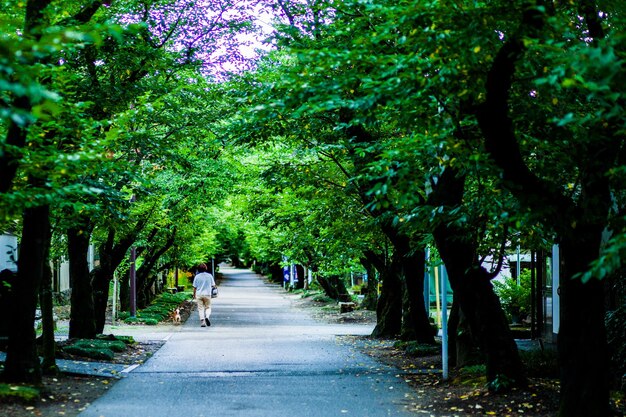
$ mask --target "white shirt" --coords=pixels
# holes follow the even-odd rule
[[[215,286],[215,281],[213,277],[210,273],[206,272],[201,272],[194,277],[193,286],[196,290],[196,297],[203,296],[211,296],[211,291],[213,286]]]

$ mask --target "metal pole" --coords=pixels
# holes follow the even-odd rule
[[[129,271],[130,277],[130,317],[136,317],[136,308],[137,310],[136,301],[136,273],[135,269],[136,255],[136,249],[134,246],[131,248],[130,259],[130,273]]]
[[[118,274],[114,273],[113,282],[113,290],[112,311],[112,323],[115,324],[117,317],[117,302],[118,282],[117,275]]]
[[[560,270],[559,249],[559,245],[553,245],[552,250],[552,266],[551,270],[552,272],[552,311],[553,327],[552,331],[554,336],[559,333],[560,325]]]
[[[521,271],[521,260],[520,245],[518,245],[517,248],[517,260],[516,269],[517,283],[518,287],[521,283],[521,277],[520,279]]]
[[[447,272],[445,266],[441,265],[441,286],[442,313],[441,317],[442,329],[442,366],[443,380],[447,380],[449,375],[448,364],[448,345],[447,322],[448,318],[447,315]]]
[[[211,262],[212,264],[212,274],[214,278],[215,276],[215,270],[214,259],[213,257]]]
[[[424,297],[425,309],[428,316],[430,316],[430,267],[429,263],[430,257],[430,249],[426,248],[425,252],[424,287]]]
[[[435,280],[434,278],[435,286],[435,294],[436,308],[437,326],[440,327],[442,326],[441,319],[442,316],[441,311],[441,306],[440,301],[441,299],[440,294],[440,285],[439,281],[440,277],[440,272],[439,274],[440,268],[435,266],[434,270]]]

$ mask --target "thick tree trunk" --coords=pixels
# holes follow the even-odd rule
[[[42,370],[45,375],[55,375],[59,373],[59,369],[56,363],[56,344],[54,336],[55,327],[53,307],[52,288],[52,270],[49,262],[47,261],[43,264],[44,270],[43,279],[40,294],[40,305],[42,316]],[[45,258],[48,259],[50,244],[50,238],[46,243],[46,254]]]
[[[95,328],[96,334],[101,334],[103,333],[106,320],[106,314],[108,305],[109,287],[113,274],[106,271],[101,267],[97,267],[91,272],[90,276],[93,292],[93,293]]]
[[[18,261],[18,275],[11,292],[13,300],[13,308],[4,373],[4,379],[11,382],[41,383],[41,368],[36,346],[34,323],[38,296],[44,273],[44,264],[47,260],[47,247],[50,237],[49,206],[43,206],[25,209],[23,219],[23,229]]]
[[[579,278],[572,278],[577,273],[585,270],[594,258],[599,246],[580,240],[576,241],[562,241],[560,245],[560,327],[558,337],[558,348],[561,371],[561,392],[559,416],[563,417],[578,416],[600,417],[610,415],[608,406],[609,402],[608,348],[606,342],[604,298],[604,281],[593,279],[584,284]]]
[[[68,251],[70,267],[70,282],[72,287],[69,338],[84,338],[88,339],[95,338],[96,334],[96,324],[94,310],[93,290],[91,285],[88,261],[87,257],[90,238],[90,232],[89,228],[74,227],[67,231],[68,241]]]
[[[455,296],[450,313],[448,324],[448,344],[449,348],[448,355],[448,363],[450,367],[462,367],[484,363],[484,357],[478,348],[478,344],[472,335],[468,322],[461,310]]]
[[[382,287],[377,306],[377,323],[371,335],[373,337],[379,338],[394,337],[399,335],[402,329],[402,284],[399,271],[396,269],[397,265],[391,264],[379,271],[382,283]]]
[[[273,263],[268,267],[270,275],[271,281],[277,283],[281,283],[283,279],[283,271],[281,266],[277,263]]]
[[[347,302],[351,299],[342,277],[338,276],[323,277],[318,275],[317,280],[320,285],[324,290],[325,294],[329,297],[341,302]]]
[[[517,347],[510,330],[506,316],[490,281],[492,277],[485,269],[478,265],[477,243],[472,237],[473,233],[449,222],[444,222],[435,228],[433,235],[441,257],[446,266],[450,283],[460,308],[467,319],[472,334],[485,357],[487,370],[487,379],[492,389],[507,388],[507,384],[501,385],[497,382],[507,379],[514,385],[524,385],[526,381]],[[431,195],[431,203],[452,208],[462,205],[466,177],[458,175],[455,169],[447,168],[439,179],[436,189]]]
[[[413,250],[397,261],[401,262],[405,287],[404,308],[404,313],[402,329],[402,338],[406,340],[415,340],[421,343],[435,344],[434,337],[436,333],[430,323],[428,313],[425,306],[424,295],[425,259],[425,251],[423,250]]]
[[[584,284],[576,274],[587,270],[590,262],[598,257],[601,233],[607,225],[611,201],[611,193],[607,172],[617,164],[615,157],[621,144],[620,135],[610,123],[604,128],[585,132],[586,137],[582,142],[571,141],[578,165],[577,170],[581,193],[564,194],[565,184],[549,181],[533,172],[524,161],[510,114],[511,110],[509,91],[515,78],[516,62],[522,59],[526,50],[523,38],[533,34],[542,27],[544,16],[535,8],[527,8],[517,35],[507,39],[496,56],[487,77],[485,102],[478,113],[479,124],[485,136],[485,147],[502,172],[503,183],[518,199],[523,207],[541,213],[542,221],[555,231],[560,241],[561,263],[559,348],[561,372],[561,393],[559,417],[608,416],[608,391],[607,344],[605,332],[602,282],[594,279]],[[586,24],[591,42],[596,43],[605,38],[601,18],[594,2],[584,1],[579,3],[579,14]]]
[[[296,265],[295,268],[297,272],[298,281],[297,281],[296,285],[296,289],[304,289],[306,280],[305,273],[303,266],[299,265]]]
[[[522,365],[517,348],[498,297],[493,290],[489,274],[482,268],[477,268],[475,264],[462,262],[463,255],[456,257],[456,253],[452,252],[437,238],[440,253],[446,264],[451,286],[459,302],[460,307],[468,321],[473,336],[477,339],[481,352],[485,355],[487,379],[489,383],[493,383],[505,377],[514,385],[522,385],[526,383]],[[499,387],[492,385],[497,391]],[[462,249],[457,246],[456,251]]]
[[[121,275],[119,279],[120,287],[120,309],[123,311],[130,311],[130,282],[129,273],[124,273],[126,274]]]
[[[12,290],[15,284],[14,283],[17,278],[15,273],[8,269],[0,270],[0,349],[5,350],[12,322],[11,316],[14,311],[13,304],[15,300],[12,295]]]
[[[479,346],[479,343],[473,335],[470,323],[460,307],[455,343],[456,343],[456,366],[461,367],[480,364],[485,362],[485,358],[478,346]]]
[[[106,319],[106,313],[108,304],[109,284],[113,279],[115,271],[123,261],[129,249],[134,242],[136,233],[145,225],[145,221],[141,221],[137,225],[134,231],[124,236],[115,244],[116,231],[112,228],[110,229],[106,240],[99,246],[100,266],[96,268],[92,272],[91,280],[94,294],[94,314],[96,322],[96,332],[99,334],[103,332]],[[128,303],[121,303],[123,311],[128,309]],[[120,295],[127,300],[128,294],[126,292]],[[124,278],[119,281],[124,282]]]

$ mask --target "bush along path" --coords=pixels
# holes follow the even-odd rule
[[[179,292],[173,294],[169,293],[164,293],[160,295],[146,308],[138,311],[136,317],[130,317],[129,312],[120,312],[119,319],[128,324],[140,323],[148,325],[155,325],[161,322],[173,321],[173,313],[178,308],[181,312],[181,316],[188,315],[192,307],[192,293],[187,291]]]

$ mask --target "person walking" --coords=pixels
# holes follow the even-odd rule
[[[193,296],[197,303],[199,316],[202,328],[211,325],[209,318],[211,314],[211,301],[212,289],[216,287],[216,284],[213,276],[208,271],[207,265],[203,263],[198,266],[198,272],[195,276],[193,282]]]

